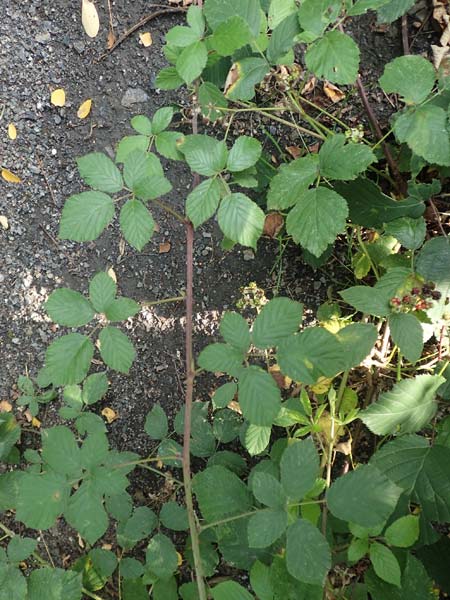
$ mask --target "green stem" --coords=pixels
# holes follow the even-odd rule
[[[401,348],[398,348],[398,352],[397,369],[397,374],[396,378],[397,382],[400,382],[402,378],[401,374],[402,364],[402,355],[400,349]]]
[[[349,370],[346,370],[343,375],[341,380],[337,398],[336,403],[336,413],[339,414],[340,406],[342,402],[343,396],[345,392],[346,387],[349,375]]]
[[[160,300],[150,301],[145,301],[141,302],[141,306],[143,307],[147,307],[159,305],[169,303],[183,301],[185,300],[185,295],[181,295],[181,296],[172,297]]]
[[[158,199],[153,199],[152,202],[170,214],[183,224],[186,222],[186,217],[177,211],[173,209],[168,205]]]
[[[84,594],[93,600],[103,600],[101,597],[91,592],[85,588],[83,586],[82,590],[83,594]]]
[[[364,254],[368,260],[377,280],[381,279],[380,278],[379,273],[367,250],[366,246],[363,240],[362,239],[360,227],[356,227],[357,238],[361,249]]]

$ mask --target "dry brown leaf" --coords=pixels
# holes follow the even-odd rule
[[[449,48],[436,45],[431,45],[433,56],[433,63],[436,69],[439,69],[441,66],[446,69],[446,64],[449,58]]]
[[[156,221],[154,227],[154,232],[157,233],[161,232],[160,231],[160,227]]]
[[[103,543],[105,544],[102,544],[101,548],[104,550],[110,551],[112,548],[112,544],[107,543]]]
[[[288,146],[285,148],[288,153],[295,159],[301,156],[302,154],[302,150],[297,146]]]
[[[159,253],[168,253],[171,249],[171,243],[169,242],[164,242],[159,244]]]
[[[35,427],[39,429],[41,426],[41,422],[38,418],[34,417],[33,416],[31,423],[33,427]]]
[[[17,183],[15,184],[21,183],[21,179],[16,175],[14,173],[7,169],[3,168],[1,171],[1,175],[4,180],[10,183]]]
[[[341,442],[335,445],[335,448],[336,452],[339,452],[347,456],[352,454],[352,440],[350,439],[344,442]]]
[[[234,63],[230,69],[227,76],[224,87],[224,94],[226,95],[230,88],[235,84],[239,77],[239,68],[237,63]]]
[[[11,122],[8,126],[8,136],[11,140],[15,140],[17,137],[17,130],[14,124],[12,123]]]
[[[309,146],[308,145],[308,149],[309,153],[314,154],[318,153],[318,152],[320,148],[320,144],[321,143],[317,142],[313,144]]]
[[[96,37],[98,33],[100,25],[98,13],[94,3],[90,0],[82,0],[82,24],[85,31],[88,36],[92,38]]]
[[[345,97],[345,93],[332,83],[326,81],[324,84],[323,89],[326,96],[334,103],[342,101]]]
[[[282,215],[278,212],[274,212],[268,214],[265,218],[263,233],[263,235],[270,236],[268,237],[274,238],[278,235],[282,228],[284,224],[284,219]]]
[[[240,406],[239,403],[233,400],[226,406],[231,410],[237,413],[242,415],[242,411]]]
[[[112,408],[108,407],[104,407],[106,408],[102,409],[101,413],[105,418],[108,424],[110,424],[118,418],[118,415]]]
[[[269,371],[271,375],[277,384],[280,389],[289,389],[292,383],[292,379],[286,376],[281,373],[279,365],[274,365],[270,367]]]
[[[117,283],[117,277],[115,272],[113,268],[109,268],[107,272],[108,276],[112,278],[115,283]]]
[[[79,547],[84,550],[85,544],[80,534],[78,532],[77,534],[77,538]]]
[[[12,408],[12,406],[7,400],[3,400],[1,401],[0,402],[0,412],[11,412]]]
[[[66,99],[65,90],[62,88],[58,88],[51,93],[51,103],[55,106],[59,107],[63,107],[65,105]]]
[[[81,119],[85,119],[90,113],[92,105],[92,99],[87,99],[82,103],[78,109],[77,114],[78,118]]]
[[[153,44],[152,36],[150,32],[144,32],[139,34],[140,41],[144,47],[149,47]]]
[[[9,227],[9,223],[8,218],[4,215],[0,215],[0,224],[3,229],[7,230]]]
[[[23,411],[25,412],[23,413],[27,421],[27,422],[31,423],[33,419],[33,417],[30,412],[28,408],[27,410]]]
[[[310,94],[315,88],[317,81],[316,77],[312,76],[306,83],[303,88],[302,93],[305,94]]]
[[[108,34],[106,47],[109,51],[113,47],[116,41],[116,37],[113,31],[110,29]]]

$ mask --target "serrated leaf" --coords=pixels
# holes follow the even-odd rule
[[[96,239],[110,223],[114,215],[114,204],[110,196],[102,192],[96,191],[85,192],[69,197],[64,206],[62,213],[59,231],[59,238],[77,241],[91,241]]]
[[[306,191],[287,216],[286,223],[286,230],[293,238],[296,243],[300,244],[315,256],[319,256],[327,249],[328,245],[334,242],[338,234],[345,232],[348,207],[344,198],[335,192],[326,188],[320,187]]]
[[[211,46],[220,56],[231,56],[237,50],[250,43],[252,39],[252,33],[245,19],[238,15],[234,15],[229,17],[226,21],[222,21],[217,27],[210,39]]]
[[[323,585],[327,574],[331,566],[331,551],[327,541],[317,528],[308,521],[303,519],[298,519],[287,529],[286,560],[287,568],[290,574],[297,580],[313,585]]]
[[[90,374],[86,379],[83,385],[82,400],[85,404],[90,405],[94,404],[102,399],[107,392],[109,383],[105,372]]]
[[[119,524],[118,531],[118,539],[119,545],[125,548],[131,548],[139,541],[149,536],[158,524],[158,520],[156,515],[151,509],[146,506],[142,506],[134,509],[132,516],[128,518],[125,522]]]
[[[93,319],[95,313],[89,301],[80,293],[67,288],[61,288],[52,293],[44,306],[49,317],[56,323],[70,327],[77,327],[85,325]]]
[[[158,153],[167,158],[173,160],[183,160],[183,154],[177,149],[177,144],[183,136],[183,134],[179,132],[175,131],[164,131],[157,135],[155,142]]]
[[[328,507],[332,514],[339,519],[352,522],[367,528],[373,527],[385,523],[394,510],[401,494],[402,489],[389,480],[381,471],[371,465],[362,465],[355,470],[339,478],[331,485],[326,496]]]
[[[399,17],[406,13],[414,4],[416,0],[390,0],[389,2],[384,4],[378,11],[378,23],[390,23],[394,21]]]
[[[279,169],[278,173],[271,179],[270,188],[268,195],[268,208],[284,210],[294,205],[298,202],[309,187],[317,178],[319,171],[319,161],[317,155],[309,155],[309,156],[297,159],[287,165],[282,165]]]
[[[274,543],[285,532],[288,522],[288,516],[286,510],[263,510],[250,517],[247,530],[249,546],[252,548],[266,548]]]
[[[344,300],[346,302],[362,313],[370,314],[376,316],[387,316],[391,311],[389,303],[389,298],[385,291],[367,286],[361,286],[354,286],[340,292],[338,293]]]
[[[166,42],[171,45],[183,48],[192,44],[198,41],[200,37],[197,31],[196,31],[190,27],[182,26],[175,26],[168,31],[166,35]]]
[[[414,363],[421,357],[423,351],[424,341],[424,335],[421,323],[414,314],[408,313],[394,313],[389,316],[389,325],[392,339],[399,348],[402,354],[410,361]]]
[[[198,358],[198,365],[205,370],[212,372],[225,372],[234,377],[238,376],[241,370],[244,357],[243,353],[230,345],[226,344],[215,343],[209,345],[203,349]]]
[[[108,524],[108,516],[103,506],[102,497],[95,489],[91,481],[86,479],[70,498],[66,509],[64,515],[68,523],[78,531],[80,535],[92,545],[106,532]]]
[[[62,426],[56,426],[42,431],[42,460],[56,473],[67,475],[75,478],[81,476],[81,461],[80,450],[73,434],[68,427]]]
[[[149,137],[142,135],[135,135],[131,136],[126,136],[122,138],[117,147],[116,156],[116,163],[123,163],[131,152],[138,150],[143,152],[147,151],[149,144]]]
[[[417,258],[416,269],[418,274],[422,276],[425,280],[434,282],[441,285],[450,285],[450,241],[448,237],[439,236],[431,239],[426,242],[420,252]]]
[[[274,509],[284,508],[286,504],[287,498],[283,488],[278,480],[272,475],[263,471],[259,472],[255,472],[251,482],[251,489],[256,499],[264,505]]]
[[[17,563],[26,560],[35,550],[37,546],[37,540],[31,538],[23,537],[16,535],[11,540],[8,545],[7,550],[8,558],[10,562]]]
[[[224,169],[227,161],[228,153],[225,143],[203,134],[184,136],[178,145],[178,149],[183,153],[188,164],[192,170],[207,177],[216,175]]]
[[[237,385],[233,382],[229,382],[221,386],[215,391],[212,399],[215,408],[225,408],[233,399],[236,394],[237,390]]]
[[[118,329],[114,327],[107,327],[101,330],[99,337],[100,347],[100,353],[104,361],[110,368],[127,374],[136,356],[136,352],[132,344],[129,340],[127,336]]]
[[[206,469],[195,475],[193,479],[193,488],[203,516],[207,521],[212,522],[224,518],[248,512],[252,506],[252,496],[247,487],[235,474],[221,466],[213,466]]]
[[[336,0],[303,0],[298,13],[299,21],[303,31],[298,38],[302,41],[308,43],[312,42],[322,35],[329,24],[337,18],[342,7]]]
[[[247,352],[250,345],[250,334],[247,322],[241,315],[235,312],[227,311],[224,314],[221,320],[220,327],[220,333],[226,342],[243,352]]]
[[[436,73],[432,64],[422,56],[414,55],[407,55],[396,58],[385,66],[384,72],[379,81],[382,88],[386,93],[398,93],[406,104],[419,104],[425,100],[432,90],[436,77]]]
[[[145,430],[147,434],[151,439],[155,439],[160,440],[166,437],[168,432],[168,422],[166,414],[162,407],[158,404],[156,404],[147,415],[145,425]]]
[[[388,544],[392,546],[407,548],[413,545],[418,540],[420,532],[419,517],[414,515],[407,515],[400,518],[393,522],[385,531],[384,535]]]
[[[80,175],[88,185],[94,189],[109,193],[113,193],[121,191],[123,187],[122,175],[112,160],[104,154],[99,152],[93,152],[77,159],[77,164]]]
[[[183,531],[188,530],[189,526],[186,508],[173,501],[170,501],[163,504],[160,513],[160,520],[165,527],[175,531]]]
[[[352,323],[338,331],[336,335],[342,346],[343,357],[345,364],[345,370],[349,370],[354,367],[358,366],[370,353],[377,339],[378,335],[377,329],[374,325],[366,323]]]
[[[120,225],[124,236],[128,243],[140,252],[150,240],[153,235],[155,228],[155,222],[151,214],[141,201],[136,199],[130,199],[125,203],[120,212]]]
[[[148,136],[152,135],[152,125],[151,121],[147,116],[143,115],[135,115],[131,120],[131,125],[140,135]]]
[[[360,53],[357,45],[350,36],[335,30],[327,33],[319,40],[310,46],[306,52],[305,59],[307,68],[313,72],[317,77],[322,78],[337,84],[351,84],[355,82],[358,73]]]
[[[345,135],[341,134],[337,134],[327,138],[321,148],[319,154],[319,162],[320,174],[324,177],[331,180],[351,180],[356,179],[358,175],[366,170],[370,164],[376,161],[376,157],[368,145],[357,143],[347,142]]]
[[[261,82],[269,71],[270,67],[265,59],[257,57],[247,57],[235,62],[230,69],[225,86],[225,97],[231,100],[251,100],[255,94],[255,85]]]
[[[212,588],[211,592],[213,600],[253,600],[253,598],[249,592],[246,589],[236,582],[232,581],[226,581],[221,583],[220,583]]]
[[[174,546],[171,540],[163,534],[159,533],[151,539],[146,551],[146,565],[148,569],[158,577],[162,579],[166,579],[172,575],[177,570],[178,564],[178,557]]]
[[[69,496],[70,489],[65,476],[60,475],[50,472],[40,474],[24,473],[18,481],[17,504],[17,510],[16,517],[18,521],[22,521],[28,527],[36,529],[47,529],[54,525],[57,517],[65,510]]]
[[[377,542],[372,542],[370,546],[369,555],[372,564],[376,573],[381,579],[399,587],[401,586],[401,573],[400,566],[394,554],[385,546]]]
[[[312,438],[291,443],[283,452],[280,465],[281,473],[281,482],[286,493],[291,500],[300,500],[310,491],[319,475],[319,457]]]
[[[274,600],[274,594],[270,578],[270,567],[258,560],[252,566],[250,572],[250,581],[252,589],[260,600]]]
[[[382,394],[378,400],[368,408],[361,412],[359,416],[369,429],[375,433],[382,435],[397,432],[410,433],[418,431],[430,422],[437,410],[436,391],[445,380],[441,376],[427,375],[419,375],[412,379],[406,379],[396,383],[393,389]]]
[[[213,122],[222,117],[227,113],[219,109],[228,107],[228,102],[227,100],[219,88],[211,82],[203,82],[199,88],[198,95],[199,104],[201,105],[202,114]]]
[[[267,50],[267,57],[270,62],[275,64],[282,59],[286,54],[294,45],[294,39],[300,31],[298,15],[294,13],[287,16],[280,22],[277,24],[272,32]],[[296,8],[295,3],[294,6]]]
[[[264,213],[255,202],[242,193],[231,193],[224,197],[221,202],[218,212],[218,222],[221,229],[225,236],[231,240],[244,246],[248,246],[256,249],[257,241],[262,234],[264,226],[265,217]]]
[[[244,445],[250,455],[254,456],[262,453],[266,449],[269,444],[271,433],[271,426],[260,426],[252,424],[249,424],[245,433]]]
[[[426,232],[426,223],[423,217],[420,217],[415,219],[408,217],[401,217],[403,218],[396,219],[386,224],[385,229],[386,234],[394,237],[406,248],[412,250],[417,250],[424,243]]]
[[[132,299],[124,297],[120,297],[112,301],[108,306],[105,312],[106,317],[109,321],[113,322],[124,321],[131,317],[135,316],[141,309],[140,305]]]
[[[28,578],[28,593],[27,600],[81,600],[82,596],[82,575],[72,570],[67,570],[56,568],[50,568],[46,567],[32,571]]]
[[[348,548],[347,553],[348,560],[352,562],[357,562],[367,554],[369,550],[369,546],[368,539],[364,538],[359,539],[355,537]]]
[[[46,352],[46,368],[52,383],[56,386],[78,383],[82,381],[86,376],[88,372],[94,352],[94,348],[90,339],[78,333],[72,333],[61,337],[53,342],[48,348]]]
[[[208,0],[204,8],[204,14],[212,30],[215,31],[223,22],[227,21],[230,16],[236,15],[241,17],[246,21],[255,37],[259,34],[261,18],[261,8],[258,0],[247,0],[244,4],[238,0]]]
[[[176,64],[176,68],[177,72],[186,84],[190,84],[197,78],[200,76],[207,63],[208,53],[205,43],[201,41],[197,41],[183,49],[178,58]]]
[[[352,7],[348,10],[347,14],[350,16],[354,16],[361,15],[365,13],[369,10],[376,10],[380,8],[384,5],[391,1],[389,0],[357,0]]]
[[[158,87],[164,90],[170,90],[179,88],[180,86],[184,84],[184,81],[180,75],[175,67],[167,67],[160,70],[156,78],[155,82]]]
[[[104,313],[115,297],[117,292],[117,285],[113,278],[105,272],[98,272],[92,279],[89,285],[89,295],[91,303],[98,312]]]
[[[262,349],[274,347],[286,337],[296,332],[301,324],[302,318],[303,306],[301,303],[282,297],[272,299],[268,304],[266,304],[262,309],[255,320],[252,331],[252,341],[257,347]]]
[[[251,366],[243,370],[239,376],[238,391],[238,396],[240,407],[245,418],[252,424],[262,426],[270,426],[273,422],[280,410],[281,406],[281,398],[279,389],[271,375],[256,366]]]
[[[154,114],[152,120],[152,135],[158,135],[163,131],[167,129],[171,122],[174,114],[174,109],[170,106],[159,108]]]
[[[189,194],[186,201],[186,211],[187,215],[195,227],[197,227],[205,222],[214,215],[219,205],[221,193],[221,185],[217,179],[207,179],[195,187]]]
[[[262,151],[261,143],[257,140],[248,136],[240,136],[235,142],[229,153],[227,163],[227,169],[232,172],[239,172],[254,166],[260,158]]]

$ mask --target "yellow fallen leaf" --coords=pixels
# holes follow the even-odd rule
[[[151,33],[149,32],[142,32],[144,33],[140,33],[139,36],[141,42],[144,47],[148,47],[152,45],[153,42]]]
[[[86,118],[89,114],[91,110],[92,104],[92,99],[88,99],[82,103],[78,109],[77,113],[78,119],[82,119]]]
[[[3,400],[1,401],[0,402],[0,412],[11,412],[12,408],[12,406],[7,400]]]
[[[11,122],[8,126],[8,135],[11,140],[15,140],[17,137],[17,130],[14,124],[12,123]]]
[[[4,215],[0,215],[0,224],[6,231],[9,227],[9,223],[8,218]]]
[[[116,283],[117,283],[117,277],[115,272],[113,268],[111,267],[110,267],[107,272],[108,276]]]
[[[10,183],[21,183],[21,179],[16,175],[7,169],[4,168],[1,170],[1,174],[4,180]]]
[[[181,566],[183,562],[183,558],[181,554],[177,551],[176,553],[177,557],[177,560],[178,566]]]
[[[104,407],[106,408],[102,409],[101,413],[105,418],[108,424],[112,423],[114,421],[118,418],[118,414],[112,409],[109,407]]]
[[[85,31],[88,36],[92,38],[96,37],[98,33],[100,25],[98,13],[94,3],[90,0],[82,0],[82,24]]]
[[[55,106],[62,107],[64,106],[66,101],[65,90],[62,88],[58,88],[51,93],[51,103]]]
[[[40,428],[41,426],[41,422],[38,418],[34,417],[33,417],[31,422],[32,426],[37,427],[35,428]]]

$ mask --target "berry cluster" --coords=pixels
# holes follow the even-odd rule
[[[433,288],[436,286],[432,283],[425,283],[422,288],[416,287],[412,288],[410,294],[407,294],[402,297],[393,297],[390,301],[391,307],[398,312],[406,312],[418,310],[425,310],[431,308],[433,305],[432,300],[438,301],[441,297],[441,293]]]

